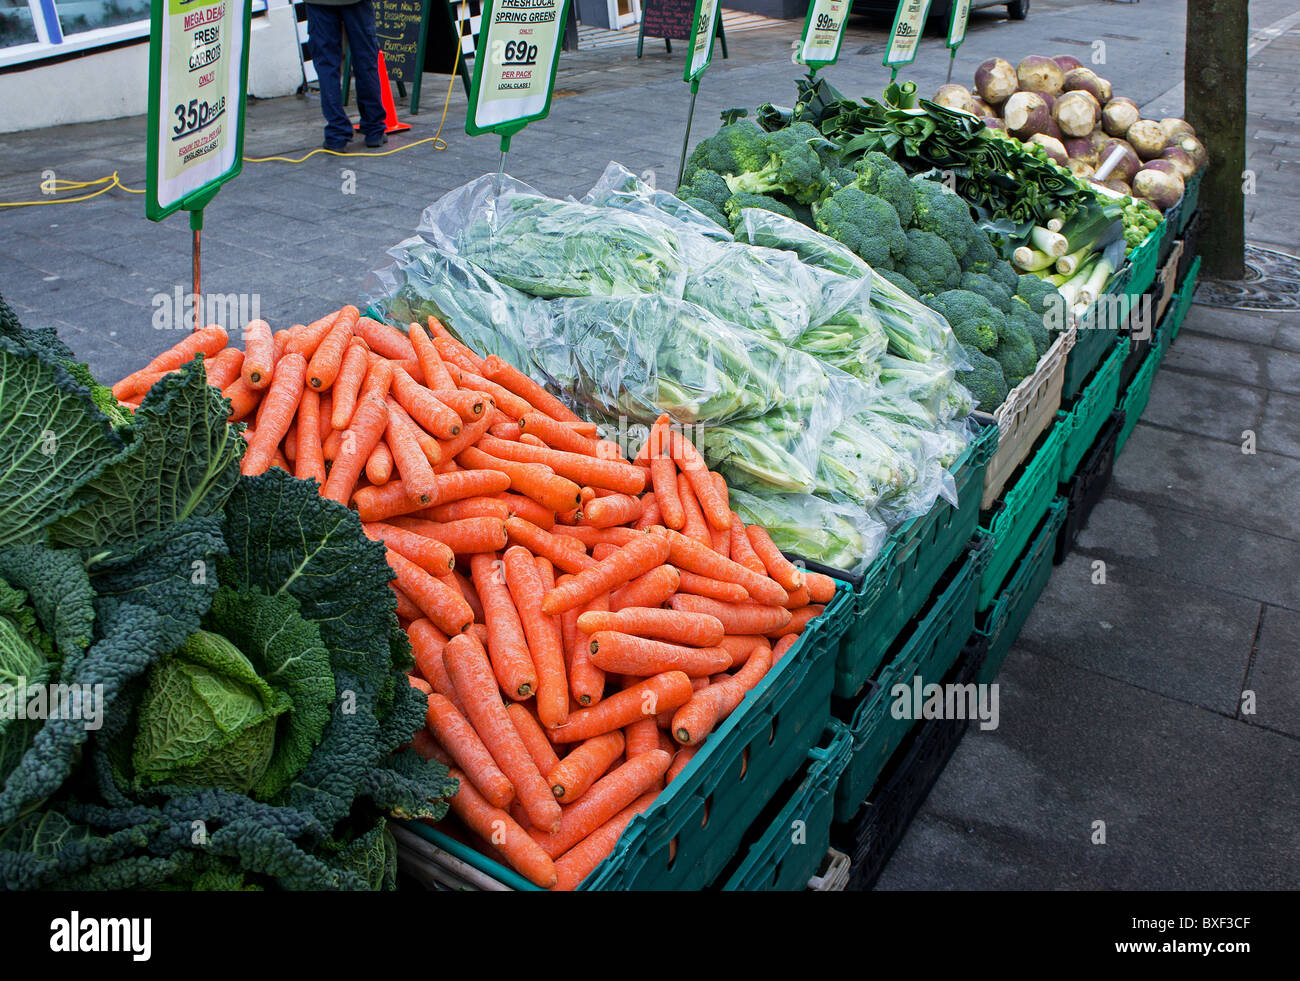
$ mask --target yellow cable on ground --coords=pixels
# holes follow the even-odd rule
[[[318,153],[344,157],[383,157],[431,143],[439,150],[446,150],[448,145],[440,136],[449,110],[450,98],[460,60],[460,46],[458,38],[456,52],[439,123],[435,135],[393,149],[373,152],[362,152],[336,151],[318,147],[299,158],[291,158],[280,156],[256,157],[243,156],[243,161],[248,163],[277,162],[299,165]],[[54,178],[52,193],[96,187],[100,188],[91,193],[74,197],[32,201],[0,202],[0,208],[7,208],[84,202],[116,188],[131,194],[144,194],[145,190],[130,188],[121,183],[118,172],[114,171],[110,176],[88,181],[72,181]]]

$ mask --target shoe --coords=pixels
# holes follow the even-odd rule
[[[336,143],[324,142],[322,145],[323,149],[335,152],[343,152],[347,147],[349,143]]]
[[[364,144],[369,148],[377,148],[388,144],[388,138],[386,133],[382,133],[377,137],[367,137]]]

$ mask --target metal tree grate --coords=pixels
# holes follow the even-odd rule
[[[1289,311],[1300,310],[1300,258],[1277,251],[1247,244],[1245,250],[1246,277],[1240,281],[1205,280],[1198,284],[1193,302],[1202,306],[1252,311]]]

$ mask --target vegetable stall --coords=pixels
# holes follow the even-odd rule
[[[98,724],[52,712],[0,718],[0,879],[7,888],[378,889],[406,881],[526,889],[869,887],[906,823],[909,766],[945,761],[961,732],[888,712],[895,683],[991,680],[1051,570],[1073,540],[1138,415],[1195,285],[1195,194],[1205,152],[1182,121],[1145,121],[1088,68],[1037,56],[981,65],[973,90],[948,84],[929,102],[909,82],[857,101],[810,76],[792,105],[732,111],[692,152],[676,195],[649,187],[615,163],[582,200],[558,200],[504,175],[486,175],[436,200],[355,302],[282,330],[254,320],[235,338],[216,325],[193,332],[109,389],[48,329],[25,329],[0,306],[0,392],[7,409],[0,556],[0,693],[63,686]],[[789,821],[803,821],[807,839],[791,843]]]

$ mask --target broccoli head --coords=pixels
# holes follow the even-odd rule
[[[828,196],[835,191],[843,187],[854,186],[857,182],[857,174],[854,170],[841,166],[832,166],[823,170],[821,177],[823,185],[823,196]]]
[[[999,407],[1005,399],[1008,391],[1008,386],[1001,367],[997,361],[972,346],[965,346],[965,352],[972,365],[970,370],[957,373],[957,379],[971,394],[980,410],[991,413]]]
[[[824,167],[809,141],[822,138],[810,124],[797,124],[765,135],[764,146],[767,154],[761,166],[727,175],[726,180],[733,193],[786,194],[803,203],[809,203],[818,199],[822,192],[821,174]]]
[[[1026,273],[1019,276],[1016,291],[1016,295],[1027,304],[1033,312],[1041,316],[1048,312],[1048,297],[1058,293],[1057,288],[1049,282],[1034,275]]]
[[[881,197],[895,208],[901,224],[906,227],[912,223],[914,193],[910,180],[901,166],[880,151],[872,151],[857,160],[854,165],[859,187],[867,193]]]
[[[948,322],[959,342],[965,346],[974,348],[990,354],[998,346],[1000,334],[1005,328],[1003,315],[998,311],[981,295],[963,290],[950,290],[922,300],[925,304],[941,314]]]
[[[963,271],[970,271],[984,273],[990,273],[994,265],[1001,260],[1001,255],[986,234],[974,237],[966,253],[961,259]]]
[[[1013,319],[1004,321],[1004,327],[992,356],[1002,368],[1008,387],[1013,387],[1035,371],[1038,358],[1033,342],[1023,323]]]
[[[822,232],[849,247],[873,268],[892,269],[895,261],[904,258],[908,253],[908,240],[893,209],[881,198],[867,194],[855,186],[837,190],[815,209],[815,226]]]
[[[1012,294],[1016,293],[1019,283],[1019,273],[1010,263],[1004,260],[1000,260],[992,264],[987,274],[996,281],[1006,287]]]
[[[754,208],[773,212],[794,219],[794,214],[789,206],[767,195],[747,193],[738,193],[728,198],[724,205],[724,210],[729,220],[729,227],[733,228],[737,227],[740,221],[740,214],[743,209]]]
[[[914,299],[920,299],[920,293],[916,286],[908,279],[897,271],[885,269],[876,269],[875,274],[881,276]]]
[[[685,197],[684,202],[717,224],[728,230],[732,227],[726,215],[714,205],[712,201],[696,197]]]
[[[683,200],[698,198],[710,202],[716,210],[721,210],[727,200],[732,194],[721,174],[707,169],[700,169],[695,172],[689,181],[682,184],[677,190],[676,195]]]
[[[960,285],[961,289],[977,293],[988,299],[993,306],[1004,313],[1009,312],[1013,298],[1013,292],[995,280],[989,274],[967,271],[961,276]]]
[[[698,144],[688,159],[683,174],[683,182],[692,183],[696,172],[702,169],[712,171],[720,175],[735,174],[762,169],[768,162],[770,155],[766,142],[767,134],[752,121],[742,120],[722,126],[717,133]]]
[[[937,234],[913,228],[906,232],[908,247],[904,260],[898,267],[898,271],[911,280],[922,295],[940,293],[958,286],[961,279],[960,267],[946,241]]]
[[[1008,323],[1015,321],[1022,325],[1034,346],[1037,357],[1041,358],[1051,344],[1053,339],[1051,334],[1044,324],[1044,317],[1034,313],[1024,301],[1016,297],[1012,301],[1006,315]]]
[[[965,202],[942,183],[917,176],[911,179],[913,190],[913,204],[912,227],[937,234],[948,243],[954,255],[960,260],[976,240],[976,236],[986,237],[974,222]]]

